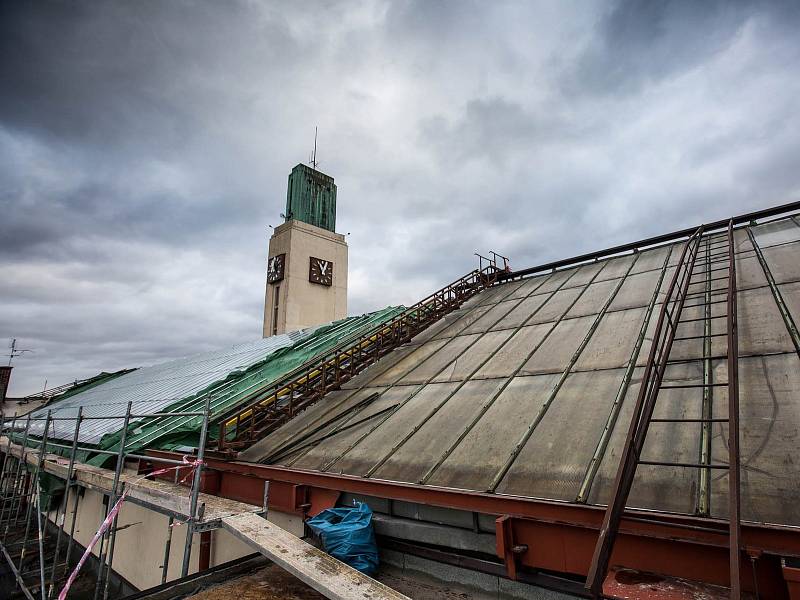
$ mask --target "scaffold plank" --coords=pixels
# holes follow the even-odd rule
[[[336,600],[347,600],[355,598],[363,598],[373,600],[408,600],[406,596],[345,564],[259,516],[251,513],[231,516],[222,519],[223,528],[301,580],[329,598]]]

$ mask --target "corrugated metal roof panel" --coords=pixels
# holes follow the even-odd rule
[[[278,350],[289,346],[312,335],[316,328],[307,329],[240,344],[231,347],[184,357],[140,369],[119,377],[109,382],[79,393],[35,412],[32,417],[45,418],[49,409],[55,417],[75,417],[81,405],[85,416],[124,416],[128,401],[132,401],[134,414],[152,414],[225,378],[233,372],[243,370]],[[79,439],[81,443],[98,444],[103,436],[117,431],[122,427],[123,418],[100,420],[87,420],[82,424]],[[49,436],[61,439],[73,439],[74,422],[55,420]],[[44,429],[44,422],[38,421],[31,424],[31,434],[41,435]]]
[[[210,395],[212,418],[245,401],[255,392],[345,339],[374,327],[402,311],[404,307],[389,307],[369,314],[350,317],[320,326],[241,344],[228,348],[194,355],[143,368],[54,402],[32,414],[38,418],[44,418],[50,409],[55,417],[75,418],[81,406],[85,416],[106,418],[84,420],[81,426],[79,438],[81,443],[95,445],[103,449],[117,450],[126,405],[131,400],[133,415],[150,415],[160,412],[201,412],[206,397]],[[171,415],[131,421],[126,446],[129,453],[147,447],[172,448],[186,444],[196,445],[203,418]],[[75,422],[68,420],[55,420],[50,431],[50,439],[72,440],[74,433]],[[30,432],[37,437],[43,433],[44,421],[33,421]],[[107,456],[102,454],[91,461],[101,463]],[[217,432],[213,426],[208,434],[213,437]]]

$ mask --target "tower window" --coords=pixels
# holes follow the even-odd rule
[[[272,335],[277,335],[277,325],[279,305],[279,299],[280,285],[276,285],[274,289],[273,307],[272,324]]]

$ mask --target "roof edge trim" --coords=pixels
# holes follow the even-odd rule
[[[509,280],[592,260],[611,256],[629,251],[635,251],[643,248],[681,239],[691,235],[699,228],[696,226],[614,247],[548,263],[508,273],[499,274],[498,280]],[[800,200],[789,203],[732,217],[734,225],[745,223],[755,220],[793,212],[800,210]],[[732,219],[728,218],[704,224],[704,231],[708,232],[726,227]]]

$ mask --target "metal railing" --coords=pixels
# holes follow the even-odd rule
[[[224,414],[220,420],[216,450],[222,452],[235,452],[259,440],[331,391],[336,389],[388,353],[410,340],[427,327],[455,309],[483,289],[495,283],[499,273],[506,271],[497,266],[497,260],[482,257],[480,267],[438,290],[391,319],[313,359],[278,380],[267,388],[254,394],[248,403]]]

